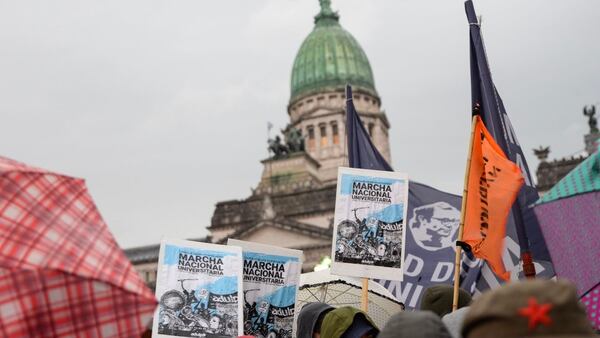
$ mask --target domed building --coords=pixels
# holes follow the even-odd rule
[[[293,63],[291,75],[290,97],[287,110],[290,120],[284,131],[288,145],[291,131],[297,132],[304,141],[303,150],[274,155],[262,161],[264,167],[261,180],[251,196],[244,200],[226,201],[217,204],[209,229],[214,242],[225,242],[227,237],[289,247],[304,250],[306,269],[311,269],[322,257],[330,254],[334,211],[337,168],[348,164],[345,127],[345,86],[350,83],[353,87],[354,102],[360,116],[374,143],[385,158],[390,162],[390,150],[388,138],[389,123],[381,107],[381,100],[376,89],[373,72],[366,54],[354,37],[340,25],[338,14],[331,9],[330,0],[320,0],[320,12],[314,17],[314,28],[302,43]]]
[[[321,0],[321,10],[315,18],[314,30],[306,37],[299,50],[294,61],[291,77],[291,90],[288,111],[291,128],[296,128],[302,131],[306,141],[306,151],[321,164],[319,175],[324,184],[336,180],[337,167],[348,163],[345,150],[344,114],[345,100],[344,89],[346,84],[352,84],[354,93],[354,102],[375,144],[386,159],[390,162],[390,152],[388,138],[389,121],[381,110],[381,100],[376,89],[372,70],[366,54],[353,36],[339,24],[339,15],[331,10],[330,2]]]
[[[351,83],[356,108],[375,145],[385,158],[390,162],[390,150],[388,138],[389,123],[381,107],[381,99],[376,89],[372,68],[364,51],[354,37],[340,25],[338,14],[331,10],[330,0],[320,0],[320,12],[314,17],[314,28],[302,43],[293,63],[291,76],[290,97],[287,109],[289,124],[284,128],[283,143],[277,139],[269,141],[274,155],[261,161],[264,167],[262,176],[251,196],[241,200],[222,201],[217,204],[208,229],[211,233],[210,237],[192,240],[224,243],[231,238],[299,249],[304,251],[304,270],[310,270],[325,256],[330,255],[336,190],[337,167],[348,165],[345,126],[345,85]],[[150,285],[154,281],[158,256],[158,245],[125,250],[127,255]]]

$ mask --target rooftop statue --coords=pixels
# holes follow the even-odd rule
[[[281,143],[281,139],[279,135],[278,135],[273,139],[268,138],[267,144],[268,142],[268,150],[273,153],[273,158],[278,159],[276,158],[281,158],[286,156],[289,154],[289,150],[287,146],[286,145]]]
[[[534,154],[536,155],[539,160],[543,162],[544,161],[547,159],[550,152],[550,148],[549,146],[544,148],[544,147],[541,146],[537,149],[533,149]]]
[[[286,144],[288,148],[290,153],[303,152],[304,152],[305,149],[304,144],[304,139],[302,135],[300,130],[296,128],[293,128],[289,129],[286,135]]]
[[[285,143],[283,143],[280,136],[278,135],[273,139],[268,138],[268,148],[269,152],[273,154],[272,158],[276,159],[280,158],[284,158],[291,154],[305,151],[304,143],[304,139],[302,135],[300,129],[292,128],[286,131],[281,131],[285,133]]]
[[[591,134],[598,133],[599,131],[597,124],[597,119],[595,116],[596,112],[596,108],[593,104],[589,106],[584,106],[583,110],[583,114],[588,117],[588,124],[590,128],[590,132]]]

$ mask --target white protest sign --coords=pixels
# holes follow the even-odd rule
[[[259,337],[269,337],[278,338],[291,337],[293,331],[295,306],[302,266],[302,251],[283,248],[250,242],[229,239],[227,244],[241,247],[243,251],[244,265],[243,271],[244,277],[243,287],[244,293],[244,334]]]
[[[334,224],[334,239],[332,247],[332,274],[360,277],[396,280],[402,280],[402,272],[405,250],[405,232],[408,195],[408,178],[406,174],[394,172],[347,168],[338,168],[338,175]]]
[[[215,338],[236,337],[242,334],[242,266],[243,262],[241,248],[182,240],[161,240],[157,277],[156,294],[159,304],[153,323],[153,337],[200,337]]]

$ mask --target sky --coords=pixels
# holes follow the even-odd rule
[[[120,245],[125,248],[156,243],[163,237],[185,238],[204,237],[217,201],[247,198],[258,183],[262,170],[260,160],[266,158],[267,121],[282,129],[289,120],[286,109],[289,98],[291,67],[302,40],[312,31],[318,0],[176,0],[111,0],[99,1],[77,0],[31,1],[0,1],[0,155],[73,176],[85,178],[95,202]],[[354,35],[369,57],[383,106],[391,125],[392,166],[416,180],[455,194],[462,190],[470,124],[470,90],[468,28],[462,0],[332,0],[332,8],[340,13],[342,26]],[[542,145],[551,147],[550,159],[578,154],[584,149],[583,136],[589,130],[581,108],[587,104],[600,104],[600,2],[595,0],[475,0],[475,9],[482,18],[483,33],[493,77],[533,172],[539,163],[530,150]]]

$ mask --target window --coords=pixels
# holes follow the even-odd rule
[[[320,130],[320,146],[323,147],[327,146],[328,145],[327,132],[326,128],[326,124],[322,124],[319,126]]]
[[[314,129],[312,126],[308,126],[310,127],[307,127],[307,132],[308,138],[307,147],[309,151],[313,151],[315,148],[315,136]]]
[[[374,127],[374,123],[369,123],[368,126],[368,132],[372,139],[373,135]]]
[[[332,122],[331,124],[332,132],[333,144],[338,145],[339,145],[339,134],[337,122]]]

